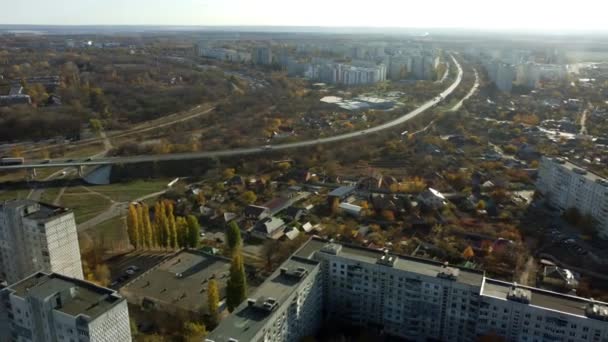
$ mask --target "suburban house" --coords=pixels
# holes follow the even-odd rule
[[[285,223],[282,219],[274,217],[267,217],[256,223],[251,232],[252,236],[263,239],[267,238],[276,240],[280,238],[284,235],[284,229]]]
[[[289,198],[281,196],[273,199],[267,202],[262,205],[263,207],[268,208],[270,215],[275,215],[288,207],[292,204],[293,200]]]
[[[252,205],[248,205],[248,206],[244,208],[244,215],[246,219],[255,220],[260,220],[269,216],[270,216],[270,209],[264,206]]]
[[[286,218],[290,220],[295,221],[299,220],[302,215],[303,215],[305,211],[301,208],[291,206],[284,211],[282,215]]]
[[[443,194],[440,192],[432,188],[428,188],[428,189],[418,195],[417,198],[418,202],[429,208],[434,209],[439,209],[445,206],[447,202]]]
[[[328,198],[332,200],[334,199],[332,198],[336,198],[341,201],[345,199],[349,196],[354,192],[356,188],[353,186],[342,186],[340,187],[335,189],[328,194]]]
[[[355,216],[357,217],[361,215],[362,211],[362,207],[348,203],[344,202],[339,205],[339,208],[343,210],[346,213],[350,215]]]

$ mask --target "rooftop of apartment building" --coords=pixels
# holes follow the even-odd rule
[[[217,328],[208,336],[208,340],[219,342],[229,341],[231,338],[240,341],[253,341],[256,334],[265,326],[273,311],[283,303],[293,294],[297,287],[317,266],[318,262],[297,256],[293,256],[285,262],[280,269],[276,271],[254,292],[254,296],[249,299],[237,307],[231,315],[223,320]]]
[[[512,284],[512,283],[486,278],[482,290],[481,295],[496,298],[503,300],[514,300],[527,304],[563,313],[584,317],[589,317],[589,310],[597,309],[594,318],[602,320],[608,320],[608,304],[580,297],[554,292],[542,289]]]
[[[124,299],[115,291],[107,288],[101,287],[89,282],[69,277],[54,273],[50,274],[39,272],[14,284],[7,287],[2,291],[9,291],[15,296],[23,298],[33,297],[42,301],[47,300],[54,296],[58,296],[54,300],[55,310],[75,317],[81,315],[87,316],[92,320],[105,313]]]
[[[8,201],[0,202],[0,210],[3,210],[5,208],[11,209],[15,209],[21,207],[26,207],[26,209],[24,217],[29,219],[36,220],[40,221],[49,220],[59,217],[71,212],[71,209],[56,206],[31,200],[27,200],[12,200]]]
[[[191,311],[197,311],[201,309],[207,310],[207,295],[208,281],[215,278],[218,283],[221,298],[225,297],[225,290],[230,267],[230,260],[220,257],[200,252],[190,251],[183,251],[162,262],[140,276],[119,291],[128,299],[145,298],[161,305],[167,305]]]
[[[560,158],[546,158],[553,162],[558,164],[565,168],[582,176],[588,180],[594,182],[601,184],[608,187],[608,180],[588,170],[583,167],[576,164],[568,160]]]
[[[584,316],[591,303],[595,303],[599,307],[608,307],[608,304],[580,297],[573,296],[536,288],[522,286],[518,285],[514,287],[512,283],[486,278],[483,271],[451,266],[449,267],[458,270],[456,281],[481,287],[481,295],[507,300],[507,298],[512,299],[511,295],[514,288],[520,289],[530,297],[529,304],[548,309],[580,316]],[[436,277],[445,270],[443,263],[416,257],[394,255],[396,259],[392,267],[406,271]],[[351,259],[376,264],[385,252],[356,246],[341,245],[339,255]],[[297,256],[308,258],[328,245],[328,242],[319,238],[314,237],[296,252]],[[516,295],[522,291],[515,291]]]
[[[390,257],[395,258],[392,267],[406,271],[433,277],[437,277],[445,274],[446,269],[446,265],[441,262],[420,258],[408,256],[390,254]],[[377,264],[385,254],[384,251],[355,246],[344,245],[340,244],[341,248],[338,255],[347,258],[373,264]],[[456,281],[470,285],[481,286],[485,272],[466,268],[456,267],[450,265],[449,268],[457,271]],[[312,258],[314,253],[322,250],[329,242],[319,238],[313,237],[300,250],[296,252],[296,255],[306,258]]]

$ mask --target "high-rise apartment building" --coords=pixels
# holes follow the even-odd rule
[[[1,341],[30,342],[45,342],[50,341],[63,342],[122,342],[131,341],[130,323],[126,300],[113,290],[101,287],[85,281],[54,273],[49,274],[38,272],[12,285],[0,290],[0,320],[6,320],[0,327],[7,327],[0,334]]]
[[[252,57],[254,64],[268,65],[272,64],[273,59],[272,54],[271,48],[269,47],[255,47],[253,50]]]
[[[604,238],[608,238],[608,180],[584,169],[564,159],[543,157],[539,166],[538,174],[537,189],[544,197],[548,203],[564,211],[570,208],[576,208],[583,214],[588,214],[592,216],[595,221],[595,226],[600,237]]]
[[[314,335],[321,325],[323,315],[322,310],[323,291],[321,270],[317,261],[296,256],[292,256],[282,267],[270,276],[257,290],[254,296],[247,300],[234,310],[231,316],[225,319],[221,323],[208,337],[207,341],[268,341],[299,341],[302,337]]]
[[[284,264],[283,268],[268,279],[250,301],[241,305],[208,336],[208,341],[220,342],[255,341],[292,341],[315,332],[322,320],[340,321],[413,341],[473,341],[481,336],[495,334],[511,341],[562,341],[569,342],[608,340],[608,307],[606,303],[486,278],[482,271],[456,267],[434,261],[411,257],[394,255],[381,251],[343,245],[313,238],[302,247]]]
[[[73,213],[68,209],[63,208],[28,200],[16,200],[12,201],[0,202],[0,278],[11,284],[38,271],[53,272],[76,278],[83,279],[83,274],[76,225]]]

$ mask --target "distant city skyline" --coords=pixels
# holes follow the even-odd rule
[[[569,31],[608,31],[608,24],[602,16],[608,9],[608,3],[592,0],[580,0],[574,3],[566,0],[512,0],[508,2],[481,0],[441,0],[421,2],[410,2],[395,0],[378,0],[374,2],[339,0],[330,1],[310,0],[304,3],[298,3],[275,0],[249,1],[245,0],[132,0],[128,1],[114,0],[97,1],[91,0],[59,0],[53,1],[34,0],[26,2],[12,2],[9,10],[0,12],[0,24],[63,25],[108,25],[249,26],[395,27],[414,28],[454,28],[500,30]]]

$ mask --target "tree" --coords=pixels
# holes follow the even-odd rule
[[[177,217],[176,220],[177,241],[178,247],[183,248],[188,247],[188,225],[185,217]]]
[[[267,271],[271,271],[273,267],[274,260],[279,250],[280,244],[275,240],[270,239],[265,241],[262,250],[262,256],[264,257],[265,267]]]
[[[207,334],[206,328],[203,324],[189,321],[184,324],[184,337],[186,341],[191,342],[198,341],[202,341]]]
[[[336,197],[332,197],[330,200],[330,211],[332,215],[335,215],[339,213],[340,209],[339,207],[340,203],[338,198]]]
[[[225,180],[227,180],[235,176],[235,169],[233,168],[225,168],[227,169],[223,170],[222,175]]]
[[[463,251],[462,256],[463,258],[468,260],[469,259],[475,256],[475,254],[471,246],[467,246],[467,248]]]
[[[173,211],[173,204],[169,201],[165,201],[166,208],[167,222],[167,232],[168,236],[167,243],[168,247],[175,249],[179,248],[178,247],[177,226],[175,218]]]
[[[233,253],[236,249],[240,247],[242,243],[241,235],[239,226],[238,225],[235,221],[231,221],[229,225],[226,235],[226,239],[228,250],[229,248],[230,253]]]
[[[219,291],[217,282],[215,279],[211,279],[208,283],[208,287],[207,292],[208,296],[207,300],[208,304],[208,308],[211,324],[216,325],[219,321],[219,312],[218,314],[219,306]]]
[[[250,204],[254,203],[257,199],[257,197],[255,193],[251,191],[245,191],[241,196],[241,200],[246,203],[249,204]]]
[[[98,119],[90,119],[90,126],[94,133],[98,134],[102,131],[103,127],[103,126],[100,120]]]
[[[165,229],[163,225],[164,213],[164,207],[160,201],[155,203],[154,214],[154,226],[156,242],[156,245],[160,247],[166,247]]]
[[[134,204],[130,204],[127,215],[127,230],[130,242],[135,248],[139,248],[139,243],[140,239],[138,229],[139,223],[137,210]]]
[[[391,210],[382,210],[381,214],[384,219],[388,221],[393,221],[395,220],[395,216],[393,211]]]
[[[198,220],[195,216],[191,215],[188,215],[186,219],[187,221],[187,229],[188,227],[187,236],[187,243],[188,247],[193,248],[198,248],[199,242],[199,236],[201,228],[200,227]]]
[[[143,220],[142,226],[143,226],[144,241],[145,245],[149,248],[153,248],[156,244],[154,235],[154,231],[150,221],[149,208],[147,204],[143,204],[142,208],[141,208]]]
[[[99,264],[95,267],[94,274],[94,275],[97,281],[100,285],[105,287],[109,285],[111,281],[111,273],[108,266],[105,264]]]
[[[233,256],[230,271],[230,275],[227,284],[226,290],[228,311],[232,312],[246,297],[247,288],[245,270],[241,253],[238,250]]]

